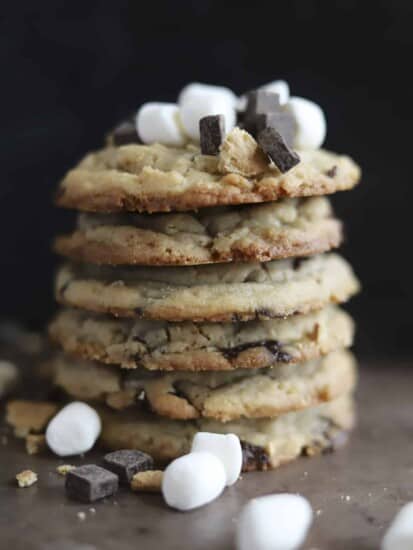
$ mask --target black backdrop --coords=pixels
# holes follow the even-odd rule
[[[65,2],[57,0],[38,2],[12,2],[2,6],[0,33],[1,81],[1,141],[0,224],[1,261],[0,316],[12,317],[39,327],[53,311],[51,284],[55,260],[48,249],[53,233],[69,226],[72,214],[52,209],[51,196],[59,177],[87,150],[100,146],[104,132],[145,100],[173,100],[184,83],[194,80],[225,84],[240,92],[278,77],[287,79],[294,94],[311,98],[323,105],[328,117],[328,148],[353,155],[364,167],[363,183],[355,192],[339,194],[333,199],[338,214],[346,219],[348,240],[343,252],[352,261],[364,284],[364,293],[349,305],[359,321],[358,348],[365,354],[404,354],[412,351],[413,270],[411,261],[412,137],[411,73],[413,4],[409,1],[320,1],[310,0],[281,2],[181,1],[170,2],[104,1]]]

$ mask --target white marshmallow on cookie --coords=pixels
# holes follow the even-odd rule
[[[189,85],[183,89],[179,97],[180,117],[184,131],[190,139],[199,142],[200,138],[199,122],[203,117],[213,115],[223,115],[225,122],[225,132],[228,133],[236,126],[236,112],[235,107],[237,99],[235,95],[229,89],[225,88],[194,83]]]
[[[178,105],[193,100],[200,100],[202,97],[214,95],[219,96],[224,98],[235,108],[237,97],[230,89],[226,87],[194,82],[187,85],[182,89],[178,97]]]
[[[325,116],[320,106],[313,102],[307,99],[299,97],[291,97],[286,106],[287,109],[294,115],[297,125],[297,130],[294,145],[297,149],[319,149],[325,140],[327,128]]]
[[[219,496],[224,489],[226,484],[226,473],[223,464],[216,456],[211,453],[205,452],[193,452],[180,457],[170,463],[164,472],[162,483],[162,490],[163,496],[167,504],[171,507],[183,511],[187,511],[207,504]]]
[[[239,438],[234,434],[221,434],[205,432],[198,432],[194,437],[192,444],[191,452],[205,451],[214,454],[217,458],[221,460],[224,466],[226,474],[226,485],[229,486],[236,482],[241,472],[242,464],[242,450]]]
[[[81,454],[87,452],[93,447],[101,432],[101,421],[97,412],[91,407],[85,403],[79,402],[72,402],[57,413],[48,424],[46,432],[46,441],[49,448],[56,454],[61,457]]]
[[[287,82],[283,80],[276,80],[259,87],[259,89],[265,90],[269,92],[278,93],[280,105],[284,105],[288,102],[290,95],[290,91],[289,86]],[[237,110],[241,112],[245,111],[247,104],[247,98],[246,94],[241,95],[237,102]]]
[[[182,132],[179,117],[179,109],[177,105],[172,103],[150,102],[142,105],[138,111],[136,117],[136,126],[137,132],[140,138],[144,143],[149,144],[157,142],[171,146],[181,146],[185,144],[186,139]]]
[[[239,517],[236,535],[236,550],[293,550],[299,548],[305,539],[313,517],[312,509],[309,503],[304,497],[293,494],[275,494],[252,499],[245,505]]]
[[[382,550],[411,550],[413,547],[413,502],[409,502],[402,507],[398,513],[384,536],[381,547]]]

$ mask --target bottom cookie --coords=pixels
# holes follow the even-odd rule
[[[243,471],[262,470],[275,468],[302,455],[311,455],[335,449],[345,442],[346,434],[354,425],[355,420],[354,401],[350,394],[329,403],[299,411],[281,415],[275,419],[255,420],[242,420],[225,423],[212,420],[177,421],[162,419],[149,413],[137,415],[124,412],[112,412],[107,409],[100,411],[103,423],[101,439],[102,444],[109,449],[134,448],[147,452],[160,462],[167,462],[189,451],[194,434],[198,431],[207,431],[219,433],[234,433],[239,436],[243,446]]]

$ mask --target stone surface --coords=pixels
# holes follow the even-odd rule
[[[359,426],[346,447],[339,452],[309,459],[303,458],[274,472],[245,474],[216,501],[187,515],[168,509],[159,494],[137,494],[124,487],[115,496],[93,504],[95,512],[90,511],[90,507],[67,499],[64,492],[64,478],[54,471],[61,460],[48,454],[29,457],[24,451],[24,442],[14,440],[10,434],[7,444],[2,444],[5,429],[0,426],[0,547],[29,550],[49,550],[56,548],[75,550],[98,548],[102,550],[156,549],[163,548],[170,550],[208,549],[225,550],[232,547],[237,515],[249,498],[274,492],[298,492],[309,498],[316,516],[303,550],[314,548],[336,550],[355,548],[359,550],[372,550],[378,547],[386,528],[402,505],[413,498],[413,486],[405,481],[411,478],[413,466],[413,444],[412,431],[413,403],[411,399],[413,376],[411,361],[401,365],[391,359],[387,363],[362,365],[361,386],[359,393]],[[17,489],[13,480],[15,472],[29,468],[39,473],[39,483],[22,491]],[[104,453],[98,450],[72,462],[76,465],[100,460]],[[86,514],[83,522],[78,519],[78,512]]]

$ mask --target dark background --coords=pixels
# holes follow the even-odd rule
[[[0,316],[16,318],[32,326],[40,326],[53,311],[52,274],[56,261],[48,250],[52,235],[69,226],[72,214],[52,209],[51,196],[61,175],[88,150],[101,146],[104,132],[146,100],[175,100],[180,88],[190,80],[228,85],[238,93],[277,78],[286,78],[294,94],[310,98],[322,105],[328,117],[328,148],[351,155],[362,164],[364,175],[362,185],[355,191],[334,196],[335,211],[347,221],[348,242],[343,252],[351,260],[364,284],[364,293],[349,305],[359,322],[358,349],[366,355],[406,355],[413,350],[412,324],[413,284],[411,229],[413,188],[412,167],[412,121],[411,76],[413,3],[409,1],[346,1],[230,2],[205,0],[174,2],[102,1],[69,2],[55,1],[8,3],[2,7],[0,31],[1,81],[1,128],[0,237],[1,255]]]

